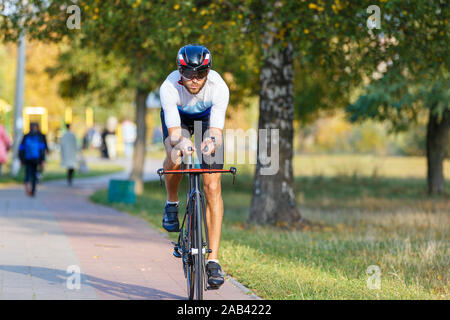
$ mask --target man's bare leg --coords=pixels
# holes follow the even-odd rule
[[[212,174],[203,174],[204,187],[204,191],[206,196],[206,216],[208,229],[209,241],[210,248],[212,251],[208,256],[208,260],[218,260],[218,254],[221,231],[223,216],[223,202],[221,194],[221,173],[214,173]]]
[[[164,176],[166,189],[167,193],[167,201],[174,202],[178,201],[178,189],[180,182],[182,178],[182,175],[174,174],[169,174]],[[172,161],[172,152],[173,148],[170,144],[169,140],[167,140],[171,138],[167,138],[164,143],[166,150],[166,157],[164,161],[163,166],[164,170],[176,170],[180,168],[180,158],[175,162]]]

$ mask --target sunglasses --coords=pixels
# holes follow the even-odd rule
[[[199,80],[201,80],[207,76],[209,70],[207,69],[199,71],[191,69],[180,68],[180,74],[185,78],[188,80],[193,80],[191,79],[196,78]]]

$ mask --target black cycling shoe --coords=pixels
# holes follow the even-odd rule
[[[220,265],[218,263],[211,261],[209,261],[206,266],[206,270],[208,277],[208,284],[210,285],[211,289],[217,289],[224,283],[224,279]]]
[[[176,204],[166,204],[164,210],[164,216],[162,222],[163,228],[169,232],[179,232],[178,210],[178,205]]]

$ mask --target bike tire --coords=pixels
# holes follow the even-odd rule
[[[202,222],[202,215],[201,204],[199,194],[196,194],[195,200],[195,221],[196,247],[198,250],[195,256],[195,286],[196,300],[203,300],[203,295],[204,287],[203,289],[204,271],[204,266],[203,245]]]
[[[194,300],[195,296],[195,265],[194,261],[193,256],[190,251],[194,244],[196,239],[195,233],[194,218],[193,220],[194,214],[193,205],[191,200],[189,211],[189,218],[187,229],[187,235],[186,237],[187,241],[185,249],[186,249],[186,262],[187,284],[188,300]]]
[[[194,296],[194,283],[193,278],[194,280],[193,271],[193,267],[191,258],[187,252],[188,244],[187,238],[188,236],[188,232],[187,229],[183,235],[183,240],[182,248],[183,252],[184,252],[182,257],[183,261],[183,269],[184,275],[186,279],[186,286],[188,297],[189,300],[193,300]]]

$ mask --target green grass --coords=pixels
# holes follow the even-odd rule
[[[306,166],[315,159],[304,157],[296,157],[295,169],[301,174],[296,177],[296,195],[302,215],[317,225],[300,231],[288,231],[267,227],[247,226],[246,221],[251,200],[252,168],[241,166],[234,187],[230,177],[224,177],[222,185],[225,208],[220,255],[221,263],[226,272],[248,287],[256,294],[267,299],[449,299],[448,249],[450,206],[450,197],[427,197],[425,179],[418,174],[425,164],[423,159],[409,158],[382,158],[388,169],[385,174],[372,174],[376,163],[369,162],[365,156],[322,157],[314,164],[318,170],[315,174],[307,173]],[[116,208],[142,217],[161,230],[162,209],[165,198],[165,189],[156,182],[146,183],[144,196],[138,196],[136,205],[112,204]],[[372,265],[380,266],[381,274],[381,290],[367,289],[368,275],[365,270]],[[107,205],[107,190],[101,190],[92,196],[93,201]],[[365,172],[360,171],[359,163],[366,163]],[[400,161],[404,163],[393,168],[392,164]],[[349,168],[347,172],[341,171],[345,166]],[[336,169],[331,170],[333,162]],[[357,164],[351,169],[351,163]],[[447,160],[446,169],[450,166]]]
[[[89,172],[83,173],[75,172],[74,178],[80,178],[93,177],[113,173],[122,171],[124,168],[118,165],[105,163],[97,163],[93,162],[88,164]],[[67,174],[66,169],[60,166],[60,160],[50,160],[46,162],[45,169],[43,173],[43,181],[47,181],[61,179],[65,179]],[[9,171],[9,165],[3,165],[2,168],[2,177],[1,175],[0,185],[22,183],[24,179],[24,168],[23,166],[16,177],[12,176]]]

